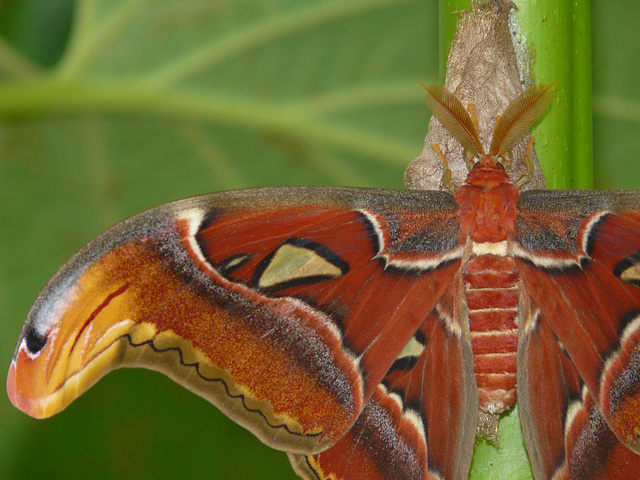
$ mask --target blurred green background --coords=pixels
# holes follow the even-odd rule
[[[40,288],[59,265],[90,238],[117,221],[146,208],[175,199],[216,190],[278,184],[331,184],[401,188],[403,169],[421,149],[429,116],[419,82],[437,82],[437,3],[431,0],[16,0],[0,2],[0,337],[0,368],[7,369],[24,316]],[[0,394],[0,479],[55,478],[74,479],[294,479],[285,454],[271,451],[208,404],[155,372],[120,370],[109,375],[62,414],[45,421],[35,421],[13,408],[4,394]],[[604,188],[640,188],[640,65],[635,56],[640,50],[640,3],[615,0],[593,3],[594,128],[597,187]]]

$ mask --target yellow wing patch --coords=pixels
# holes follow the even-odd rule
[[[305,245],[301,245],[293,243],[285,243],[276,250],[257,282],[258,287],[267,288],[285,283],[320,277],[324,279],[333,279],[342,276],[345,272],[345,267],[340,265],[338,261],[321,254],[318,250]]]

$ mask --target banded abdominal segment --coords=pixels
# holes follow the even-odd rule
[[[475,255],[466,263],[464,273],[464,291],[469,311],[469,322],[471,342],[474,358],[474,368],[479,394],[480,408],[490,414],[496,414],[504,411],[514,404],[516,393],[516,383],[518,328],[519,274],[512,258],[495,254]]]

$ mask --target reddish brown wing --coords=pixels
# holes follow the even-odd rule
[[[13,403],[31,415],[44,418],[61,410],[112,368],[138,365],[157,369],[220,407],[225,413],[273,447],[304,454],[316,453],[336,443],[352,426],[397,357],[451,285],[460,263],[455,204],[448,193],[308,187],[296,187],[228,192],[172,203],[133,217],[98,237],[63,266],[41,293],[27,319],[8,376],[8,391]],[[467,428],[459,434],[474,436]]]
[[[459,274],[455,276],[452,289],[426,319],[377,389],[353,428],[331,449],[311,457],[290,455],[295,470],[305,479],[360,480],[380,479],[397,480],[418,480],[467,479],[472,456],[478,419],[478,396],[473,369],[472,353],[467,331],[464,326],[457,322],[459,302],[455,301],[461,289]]]
[[[542,192],[532,191],[522,193],[516,225],[516,243],[514,249],[523,284],[518,362],[518,397],[525,440],[536,478],[635,478],[640,468],[640,341],[640,192]]]

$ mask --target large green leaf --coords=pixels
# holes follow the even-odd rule
[[[593,30],[594,133],[594,148],[596,188],[615,188],[640,189],[640,81],[640,64],[637,60],[637,56],[640,51],[640,35],[638,35],[638,20],[640,16],[640,3],[617,0],[610,2],[594,2],[592,6]]]
[[[46,0],[32,0],[3,5],[0,22],[5,37],[0,42],[0,305],[0,363],[6,368],[25,314],[41,285],[72,252],[107,226],[142,209],[175,199],[216,190],[262,185],[318,183],[402,187],[402,170],[422,147],[428,116],[419,82],[436,81],[437,23],[434,4],[420,0],[153,0],[80,0],[74,3]],[[110,375],[60,416],[38,423],[12,408],[5,395],[0,395],[0,478],[32,478],[98,479],[295,478],[284,454],[269,450],[205,402],[160,375],[137,371],[120,371]]]

